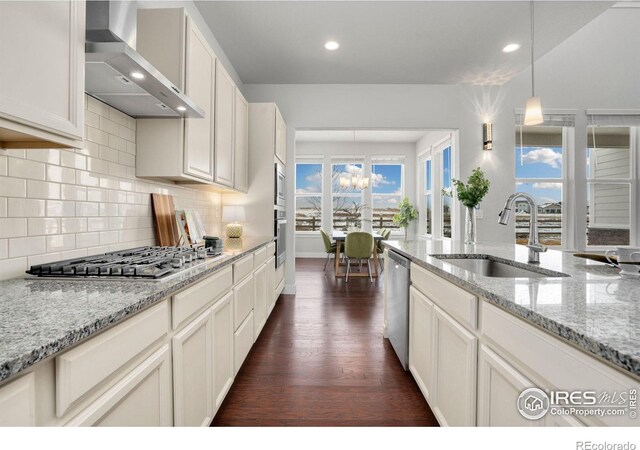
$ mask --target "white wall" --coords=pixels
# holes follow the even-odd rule
[[[361,157],[366,165],[370,165],[372,157],[376,156],[381,157],[385,156],[400,157],[404,158],[405,169],[404,174],[404,193],[414,205],[416,200],[415,195],[416,191],[415,184],[415,143],[383,143],[347,142],[338,143],[324,142],[296,142],[296,155],[301,156],[317,156],[324,161],[325,167],[329,167],[331,157]],[[297,257],[325,257],[324,247],[319,233],[296,233],[295,240],[295,253]],[[331,223],[331,196],[330,173],[325,175],[324,192],[323,224]],[[415,235],[415,224],[409,228],[410,237]],[[292,200],[292,210],[296,204]],[[329,226],[324,226],[324,230],[329,230]]]
[[[512,241],[513,223],[506,229],[497,225],[495,219],[507,195],[515,190],[514,169],[515,162],[514,109],[523,107],[526,99],[530,94],[529,75],[527,70],[502,87],[422,85],[244,85],[248,101],[276,101],[288,125],[288,149],[295,149],[295,129],[314,128],[434,128],[459,130],[460,177],[466,178],[474,167],[482,167],[493,184],[482,206],[484,218],[478,221],[478,240]],[[535,63],[537,86],[545,108],[579,109],[583,112],[577,117],[576,148],[586,148],[584,108],[640,108],[640,60],[637,56],[640,40],[637,25],[640,21],[640,9],[610,9]],[[487,120],[493,121],[494,151],[482,151],[482,123]],[[294,151],[288,151],[288,201],[292,203],[294,191],[293,178]],[[295,268],[293,264],[287,266],[287,284],[293,284]],[[586,193],[578,193],[576,201],[586,202]],[[290,249],[295,245],[292,232],[287,243]],[[294,210],[289,208],[289,221],[294,220]]]
[[[220,230],[220,195],[166,183],[152,182],[135,177],[136,144],[135,139],[136,120],[92,98],[87,96],[85,112],[85,143],[82,149],[48,149],[0,150],[0,279],[23,275],[30,265],[84,256],[140,246],[156,245],[150,193],[172,194],[177,208],[191,208],[197,210],[203,218],[208,233],[218,234]]]

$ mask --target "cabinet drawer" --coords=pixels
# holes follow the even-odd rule
[[[183,325],[192,316],[203,309],[217,298],[230,290],[232,286],[232,270],[230,266],[213,274],[204,280],[189,288],[173,296],[172,303],[172,324],[174,330]]]
[[[411,283],[434,302],[464,325],[471,329],[477,329],[477,317],[478,301],[477,297],[419,266],[413,263],[411,265]]]
[[[254,268],[256,269],[258,268],[266,262],[267,252],[266,247],[262,247],[262,248],[254,252]]]
[[[276,247],[274,242],[270,242],[266,247],[267,258],[269,258],[271,256],[275,255],[275,247]]]
[[[254,283],[253,276],[249,276],[234,288],[234,330],[236,330],[245,319],[249,313],[253,310],[254,298]]]
[[[119,325],[93,338],[56,358],[56,413],[59,418],[81,397],[95,387],[168,332],[169,324],[169,312],[167,301],[163,302],[141,313]]]
[[[234,334],[234,360],[235,374],[237,374],[253,344],[254,338],[254,327],[253,312],[251,312],[244,322],[241,325]]]
[[[233,264],[233,283],[237,284],[248,275],[253,271],[253,255],[248,255],[239,260]]]
[[[32,426],[36,426],[35,415],[35,411],[36,407],[35,402],[35,377],[33,373],[29,373],[3,386],[0,390],[0,427]]]
[[[509,313],[483,301],[482,306],[482,336],[486,339],[504,354],[511,364],[516,365],[524,372],[531,373],[532,381],[543,384],[540,388],[568,390],[569,391],[585,390],[594,391],[598,394],[602,392],[627,392],[631,389],[640,390],[640,382],[610,367],[597,359],[542,331]],[[620,416],[585,417],[584,421],[594,425],[627,426],[638,426],[637,420],[633,420],[627,415]]]

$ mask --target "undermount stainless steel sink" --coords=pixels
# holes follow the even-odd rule
[[[457,267],[484,277],[507,278],[539,278],[562,277],[568,277],[569,275],[563,273],[535,267],[513,261],[499,259],[490,255],[469,255],[464,257],[448,255],[431,255],[431,256]]]

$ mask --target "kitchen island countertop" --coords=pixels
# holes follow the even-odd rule
[[[640,378],[640,278],[621,276],[618,269],[603,264],[574,257],[571,253],[552,250],[540,254],[539,270],[562,272],[569,277],[531,278],[501,278],[480,276],[436,258],[432,255],[464,256],[469,254],[492,255],[502,259],[527,264],[528,249],[521,245],[498,243],[487,243],[468,246],[459,241],[424,238],[410,241],[385,241],[384,245],[390,250],[403,255],[422,267],[477,295],[557,337]]]
[[[235,241],[233,246],[225,245],[224,254],[164,281],[61,279],[16,278],[0,282],[0,382],[13,376],[35,364],[72,346],[187,287],[260,247],[273,241],[274,237],[244,237],[239,241]]]

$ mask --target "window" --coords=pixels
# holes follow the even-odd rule
[[[452,169],[451,146],[447,146],[442,151],[441,157],[442,167],[441,171],[442,187],[442,228],[441,233],[443,237],[451,238],[452,234],[452,218],[453,198],[443,193],[447,192],[450,193],[452,189]]]
[[[332,164],[332,214],[333,228],[340,230],[347,230],[351,228],[361,228],[362,224],[362,218],[364,206],[362,189],[356,184],[355,188],[350,180],[356,181],[363,176],[363,163],[342,163],[340,164]],[[346,185],[342,185],[342,181],[347,181]]]
[[[432,226],[433,197],[432,167],[432,163],[431,159],[425,160],[425,234],[433,234]]]
[[[624,127],[591,125],[587,129],[587,153],[587,228],[586,242],[588,246],[630,245],[630,233],[632,210],[631,195],[635,186],[631,138],[634,128],[628,126]]]
[[[295,227],[295,232],[314,232],[320,230],[322,223],[322,208],[323,166],[319,163],[296,163],[296,177],[295,182],[296,186],[295,203],[296,210]]]
[[[541,243],[551,246],[558,246],[562,244],[564,171],[563,128],[556,126],[521,126],[516,127],[515,171],[516,183],[516,191],[528,193],[535,199],[538,206],[538,214],[539,234]],[[515,206],[516,244],[527,244],[529,237],[529,231],[530,209],[528,203],[522,200],[517,200]]]
[[[384,229],[398,230],[399,226],[393,223],[393,216],[399,212],[398,206],[402,199],[403,195],[403,165],[387,163],[383,164],[377,164],[372,164],[371,179],[372,201],[372,227],[375,232]]]

